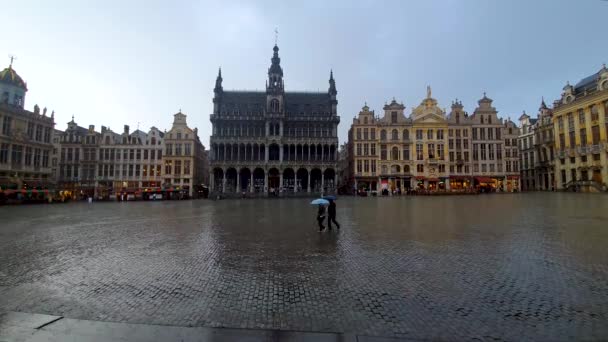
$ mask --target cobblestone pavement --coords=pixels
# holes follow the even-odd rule
[[[341,231],[317,233],[315,211],[306,199],[106,203],[0,207],[0,311],[21,311],[65,316],[70,318],[170,325],[339,332],[418,339],[471,340],[608,340],[608,197],[600,195],[540,193],[451,197],[340,198],[337,202]]]

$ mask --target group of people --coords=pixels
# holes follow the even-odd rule
[[[331,231],[332,229],[332,221],[336,225],[337,229],[340,229],[340,225],[336,220],[336,205],[334,199],[328,199],[329,204],[327,210],[327,229]],[[319,227],[319,232],[325,231],[325,227],[323,224],[325,217],[326,210],[324,205],[319,205],[317,216],[317,219]]]

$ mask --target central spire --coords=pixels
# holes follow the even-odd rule
[[[280,58],[278,54],[279,49],[277,45],[274,45],[273,50],[273,56],[271,59],[271,65],[268,71],[268,78],[267,91],[279,92],[283,92],[283,71],[280,65]]]

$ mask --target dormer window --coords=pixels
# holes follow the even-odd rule
[[[396,111],[392,111],[394,112],[391,112],[391,122],[392,124],[396,124],[397,122],[397,117],[398,119],[397,115],[398,115]]]

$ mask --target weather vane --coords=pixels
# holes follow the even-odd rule
[[[16,56],[12,55],[9,55],[10,60],[10,64],[11,68],[14,60],[15,59],[17,59]]]
[[[278,37],[278,30],[276,27],[274,31],[275,33],[275,45],[277,45]]]

